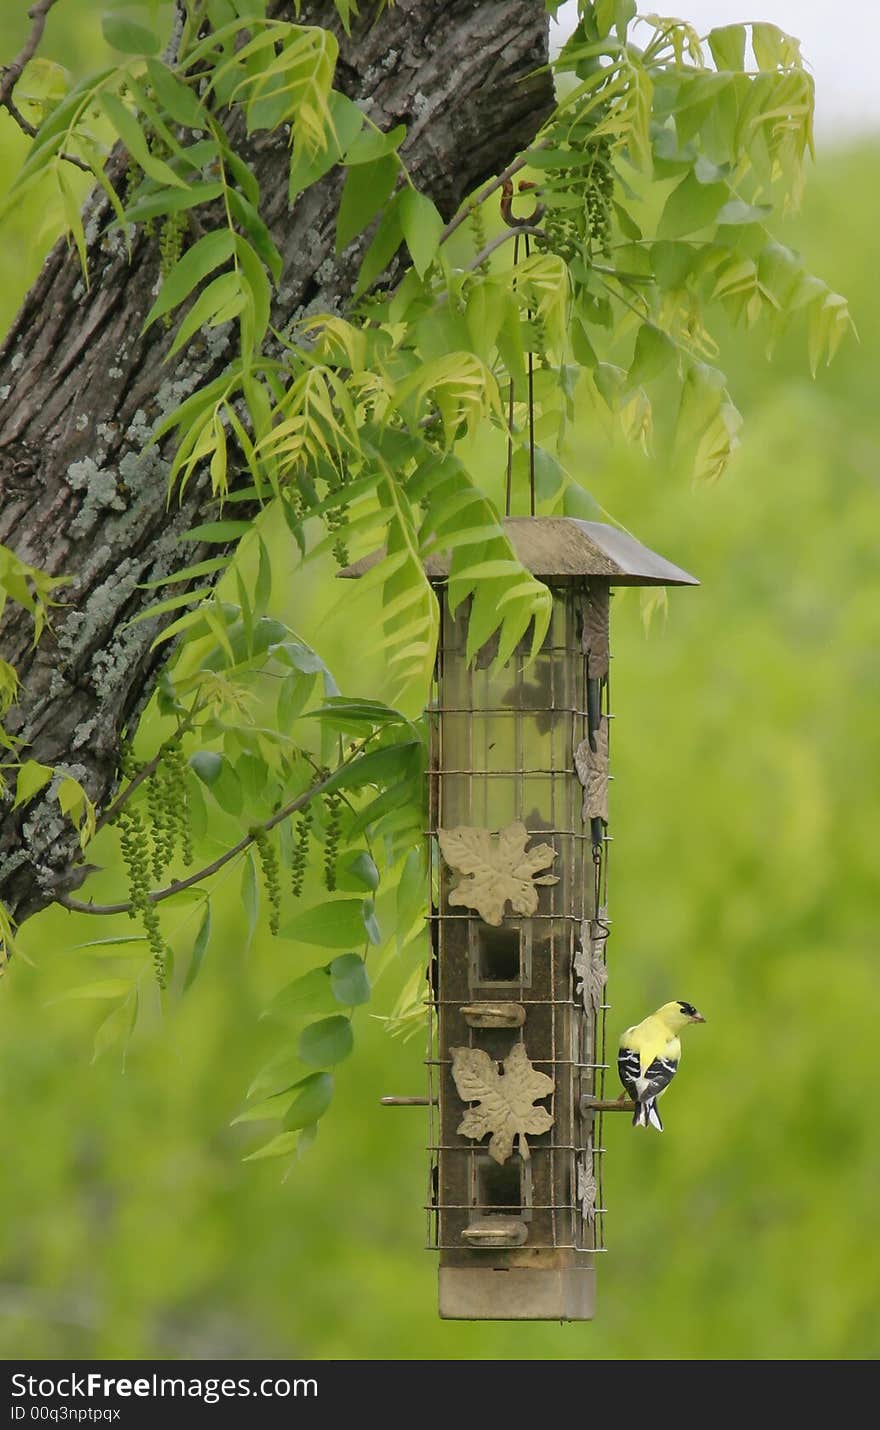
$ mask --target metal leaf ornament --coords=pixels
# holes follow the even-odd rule
[[[588,659],[588,677],[593,678],[605,678],[609,671],[609,587],[598,583],[591,590],[583,614],[582,648]]]
[[[585,1012],[596,1014],[602,1002],[604,986],[607,980],[607,970],[605,962],[605,945],[608,934],[607,910],[604,906],[599,909],[597,919],[581,921],[580,944],[574,955],[574,969],[577,980],[576,996],[582,999]]]
[[[466,1112],[457,1130],[459,1134],[478,1140],[491,1133],[488,1153],[498,1164],[503,1164],[511,1154],[515,1137],[519,1136],[519,1150],[523,1160],[529,1160],[530,1154],[526,1134],[538,1135],[549,1130],[555,1120],[550,1112],[532,1104],[554,1092],[554,1079],[535,1069],[527,1056],[524,1044],[517,1042],[503,1062],[503,1072],[499,1071],[497,1063],[482,1049],[461,1047],[451,1049],[453,1078],[462,1101],[479,1103]]]
[[[538,907],[537,885],[553,885],[559,882],[557,875],[538,873],[553,863],[557,852],[548,844],[541,844],[530,850],[525,849],[531,837],[525,826],[517,821],[503,829],[495,841],[487,829],[460,826],[438,832],[439,842],[444,859],[451,868],[466,876],[449,894],[449,903],[475,909],[487,924],[497,926],[502,923],[507,901],[515,913],[527,916],[534,914]]]
[[[592,1137],[588,1137],[585,1150],[580,1154],[577,1165],[577,1197],[584,1222],[592,1226],[595,1220],[597,1185],[593,1169],[593,1152]]]
[[[607,717],[603,716],[592,738],[595,744],[593,749],[589,739],[583,741],[576,747],[574,759],[577,773],[584,790],[582,817],[585,822],[600,817],[607,825],[608,819],[608,780],[609,772],[608,727]]]

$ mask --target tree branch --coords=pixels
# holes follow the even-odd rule
[[[542,228],[526,224],[509,230],[497,235],[485,245],[483,249],[465,267],[466,271],[473,271],[507,241],[521,234],[532,235],[546,239],[546,234]]]
[[[513,176],[528,164],[527,156],[520,156],[509,164],[502,172],[492,179],[464,205],[442,231],[439,240],[440,244],[444,243],[473,212],[493,193],[510,181]],[[545,148],[549,140],[543,140],[531,146],[532,152]]]
[[[13,91],[25,67],[34,56],[42,39],[48,12],[59,0],[40,0],[28,12],[28,17],[32,19],[32,28],[24,48],[10,65],[2,67],[2,79],[0,83],[0,107],[5,108],[22,131],[29,137],[34,138],[39,130],[23,116],[12,97]],[[91,173],[90,167],[76,156],[63,152],[59,157],[87,173]]]
[[[28,16],[32,21],[32,28],[24,47],[14,61],[3,69],[3,77],[0,83],[0,105],[7,107],[14,88],[26,65],[34,56],[42,38],[48,13],[59,0],[39,0],[28,11]]]
[[[161,761],[164,750],[168,743],[167,739],[160,747],[155,756],[141,767],[112,803],[97,820],[95,830],[96,835],[106,825],[112,821],[142,783],[155,773]],[[191,712],[178,725],[170,740],[178,739],[193,729],[193,723],[199,711],[198,701]]]
[[[246,836],[216,859],[195,873],[182,880],[176,880],[163,889],[150,892],[148,897],[151,902],[157,903],[173,896],[211,876],[217,872],[254,842],[258,833],[269,831],[298,811],[326,789],[340,769],[351,762],[347,761],[324,779],[316,783],[267,820],[253,826]],[[55,901],[71,911],[97,915],[110,915],[133,912],[134,906],[130,901],[101,905],[62,896]]]

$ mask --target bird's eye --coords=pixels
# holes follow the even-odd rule
[[[680,1002],[679,1005],[683,1013],[689,1016],[693,1015],[696,1011],[694,1006],[684,1002]]]

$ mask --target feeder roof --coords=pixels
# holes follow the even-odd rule
[[[505,517],[503,524],[520,562],[534,575],[560,582],[591,576],[605,579],[612,585],[699,585],[698,579],[645,546],[627,533],[608,524],[567,517]],[[450,561],[448,552],[431,554],[425,561],[425,571],[432,580],[443,580],[449,575]],[[345,567],[339,574],[346,578],[359,578],[382,558],[378,550]]]

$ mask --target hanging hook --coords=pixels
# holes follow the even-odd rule
[[[518,218],[513,215],[512,206],[514,195],[513,182],[507,179],[502,185],[501,192],[500,209],[502,218],[507,226],[515,229],[526,228],[532,228],[538,224],[546,212],[546,205],[537,202],[531,215]],[[521,181],[519,185],[520,192],[533,189],[537,186],[529,181]]]

